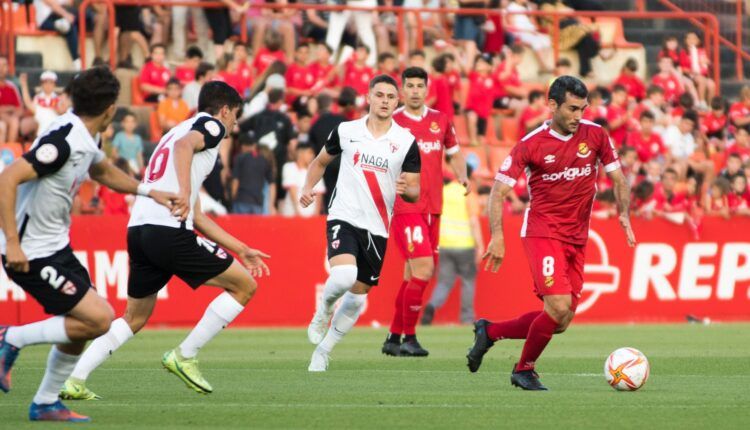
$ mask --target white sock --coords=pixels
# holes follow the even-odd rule
[[[121,346],[126,342],[134,335],[131,329],[127,323],[123,318],[118,318],[112,322],[110,329],[107,333],[95,339],[82,355],[70,377],[85,381],[93,370],[98,367]]]
[[[56,346],[52,346],[51,350],[48,356],[47,367],[41,384],[32,401],[37,404],[51,404],[56,402],[62,386],[73,370],[81,355],[69,355],[58,350]]]
[[[202,318],[191,332],[179,346],[181,356],[185,358],[191,358],[196,356],[199,350],[240,314],[245,307],[239,303],[228,293],[224,292],[211,302],[205,312]]]
[[[323,340],[317,347],[329,354],[334,347],[354,326],[361,312],[366,300],[366,294],[354,294],[348,291],[344,296],[341,304],[333,316],[330,328]]]
[[[321,304],[325,306],[329,309],[336,303],[336,301],[352,288],[356,281],[357,275],[357,269],[356,265],[340,265],[332,267],[323,292],[323,299]],[[317,312],[322,312],[324,309],[316,309]]]
[[[66,331],[65,326],[65,316],[56,316],[45,320],[21,326],[17,326],[9,327],[6,333],[6,341],[10,344],[20,349],[30,345],[39,344],[58,344],[71,343]]]

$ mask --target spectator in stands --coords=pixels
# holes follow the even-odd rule
[[[144,65],[140,74],[140,86],[146,102],[157,103],[161,97],[166,93],[166,86],[171,76],[171,71],[165,66],[166,54],[166,47],[160,44],[156,44],[151,47],[150,54],[150,59]]]
[[[387,75],[391,77],[398,83],[399,87],[401,86],[401,77],[398,70],[397,62],[396,58],[394,54],[390,52],[385,52],[378,55],[377,65],[378,67],[377,74],[382,74]]]
[[[294,63],[290,64],[287,70],[285,78],[287,86],[287,97],[286,102],[288,106],[291,106],[293,111],[299,113],[304,109],[317,110],[315,99],[312,96],[314,95],[313,88],[315,77],[309,63],[310,47],[307,43],[300,43],[295,50]],[[310,101],[314,106],[307,106]]]
[[[419,67],[427,70],[426,55],[425,50],[419,49],[414,49],[409,52],[408,57],[408,67]]]
[[[166,88],[166,97],[159,102],[157,109],[159,120],[159,124],[164,134],[180,123],[189,118],[190,114],[190,109],[188,105],[182,98],[182,87],[180,81],[175,78],[173,78],[168,81]]]
[[[620,75],[616,79],[614,83],[616,85],[622,85],[626,90],[631,101],[635,101],[639,102],[646,97],[646,87],[642,80],[637,76],[638,62],[633,58],[629,58],[622,67]]]
[[[57,80],[57,74],[52,71],[44,71],[40,77],[40,84],[41,90],[31,98],[28,83],[28,77],[26,73],[22,73],[19,78],[24,103],[27,109],[33,113],[36,124],[35,134],[45,131],[50,124],[62,113],[58,108],[59,96],[55,91]]]
[[[372,13],[367,11],[355,11],[346,10],[339,12],[330,12],[328,31],[326,38],[326,44],[331,47],[334,52],[337,51],[342,41],[342,36],[350,19],[354,19],[354,25],[360,40],[368,49],[367,51],[368,55],[365,61],[366,65],[371,67],[375,66],[377,49],[373,23]],[[345,4],[356,7],[373,7],[377,6],[377,0],[340,0]]]
[[[647,111],[653,115],[655,123],[654,132],[662,135],[666,127],[670,125],[670,119],[666,112],[667,107],[663,88],[651,84],[647,91],[647,97],[636,109],[634,113],[635,116],[639,117],[642,112]]]
[[[12,81],[8,79],[8,61],[6,57],[0,56],[0,143],[9,142],[18,142],[20,125],[23,112],[22,97],[17,87]]]
[[[254,19],[253,26],[253,48],[256,52],[262,41],[263,34],[272,29],[280,34],[282,38],[282,44],[285,55],[290,58],[294,55],[294,50],[296,42],[295,25],[299,20],[297,16],[300,12],[295,9],[288,9],[286,8],[272,9],[265,8],[260,10],[260,16]],[[272,0],[267,2],[285,5],[295,1],[281,0]]]
[[[283,75],[277,74],[271,74],[265,81],[265,88],[251,99],[249,103],[245,104],[242,117],[243,119],[247,119],[265,110],[269,102],[269,96],[270,92],[277,90],[284,92],[286,88],[286,81]]]
[[[695,151],[697,147],[695,136],[695,130],[698,123],[698,116],[696,112],[692,111],[686,111],[683,115],[678,124],[668,127],[664,135],[664,143],[670,151],[671,155],[677,163],[686,161]]]
[[[494,74],[496,92],[493,107],[497,109],[511,109],[517,112],[523,110],[526,105],[526,100],[529,95],[529,90],[521,81],[519,75],[518,68],[523,58],[524,47],[518,45],[513,45],[510,50],[505,59],[498,65]]]
[[[136,115],[128,111],[124,116],[121,123],[123,129],[115,135],[112,145],[113,152],[112,159],[122,158],[126,160],[134,172],[140,173],[144,167],[143,152],[143,142],[141,136],[135,132],[138,125]]]
[[[215,72],[215,67],[211,64],[206,62],[202,62],[195,71],[195,80],[185,85],[182,92],[182,97],[187,104],[190,111],[192,112],[196,111],[198,104],[198,99],[200,91],[204,83],[212,80]]]
[[[678,122],[679,120],[685,112],[691,110],[695,110],[695,101],[690,94],[686,93],[682,93],[678,98],[677,105],[675,106],[668,112],[670,117],[672,118],[672,122]]]
[[[745,85],[740,92],[740,100],[731,105],[729,114],[732,125],[739,128],[745,128],[750,130],[750,85]]]
[[[486,135],[488,119],[491,113],[494,96],[494,81],[490,73],[491,69],[492,59],[489,54],[483,54],[477,56],[474,63],[474,70],[468,74],[469,88],[465,106],[465,110],[467,121],[467,128],[469,140],[471,145],[475,146],[479,145]]]
[[[731,154],[732,153],[738,154],[743,162],[746,163],[750,161],[750,131],[746,128],[737,128],[734,134],[734,140],[730,142],[727,148],[727,152]]]
[[[256,215],[267,214],[264,208],[266,199],[264,191],[268,189],[270,201],[275,201],[276,191],[276,185],[274,177],[274,167],[271,161],[260,153],[257,142],[252,134],[241,133],[239,137],[240,152],[234,160],[232,171],[231,196],[232,204],[232,212],[236,214],[252,214]],[[276,214],[275,206],[271,206],[268,214],[272,215]]]
[[[129,215],[131,207],[135,200],[135,196],[128,194],[123,194],[116,192],[104,185],[100,185],[97,194],[100,209],[102,215],[113,216],[122,215]],[[129,176],[135,178],[136,176],[128,161],[121,157],[114,159],[114,165]]]
[[[589,104],[581,118],[592,122],[602,118],[606,120],[608,110],[605,104],[603,95],[601,89],[595,89],[590,92],[588,98]]]
[[[231,20],[229,9],[231,8],[236,14],[241,15],[247,12],[250,6],[250,2],[242,2],[238,3],[233,0],[219,0],[227,6],[224,8],[205,8],[204,13],[210,27],[214,45],[214,54],[216,59],[222,58],[224,54],[224,43],[228,40],[231,35],[233,26]]]
[[[285,93],[283,89],[275,88],[267,92],[268,102],[263,111],[239,123],[240,132],[245,133],[252,131],[259,144],[267,146],[274,153],[276,166],[283,166],[288,160],[292,159],[293,150],[296,145],[296,138],[293,124],[290,118],[280,110],[284,103]],[[283,198],[285,193],[281,186],[281,178],[279,174],[277,181],[278,198]]]
[[[359,96],[357,106],[360,107],[364,106],[365,100],[365,96],[369,90],[369,83],[371,79],[375,77],[375,70],[368,66],[367,61],[370,55],[370,48],[365,45],[360,45],[355,51],[352,57],[343,67],[343,74],[342,85],[354,88]]]
[[[621,165],[624,174],[627,178],[629,184],[635,184],[637,181],[637,175],[641,168],[641,163],[636,148],[625,145],[620,148],[619,153]]]
[[[308,110],[304,108],[297,113],[295,129],[295,133],[297,137],[298,144],[306,145],[310,144],[310,133],[312,122],[313,116]],[[317,100],[315,99],[314,101],[317,107]]]
[[[470,64],[476,57],[479,52],[478,47],[482,45],[482,41],[483,35],[481,27],[486,20],[485,16],[479,15],[468,15],[456,14],[454,21],[454,26],[453,37],[459,43],[460,53],[464,56],[461,62],[465,64]],[[458,8],[486,8],[488,3],[487,0],[458,0]]]
[[[681,50],[680,63],[683,73],[693,81],[696,87],[699,106],[702,110],[707,108],[707,102],[712,99],[716,91],[716,83],[708,76],[710,61],[706,53],[705,49],[701,47],[701,41],[698,35],[695,31],[686,32],[685,39],[685,50]]]
[[[185,53],[185,62],[176,67],[174,76],[180,81],[183,86],[195,80],[195,74],[198,67],[203,62],[204,56],[202,51],[197,46],[190,46]]]
[[[658,64],[659,72],[652,77],[652,85],[660,87],[663,91],[666,102],[670,105],[676,105],[678,101],[679,96],[685,92],[683,84],[675,69],[673,59],[668,56],[664,56],[659,59]]]
[[[643,180],[636,185],[633,189],[631,207],[635,216],[641,217],[647,219],[651,219],[653,216],[653,211],[656,205],[656,201],[653,199],[654,189],[654,183],[648,180]]]
[[[728,205],[731,213],[734,215],[750,216],[750,193],[748,193],[747,178],[743,175],[735,175],[731,181],[731,191],[728,195]]]
[[[711,111],[702,118],[701,123],[701,132],[705,134],[707,138],[724,139],[726,130],[728,123],[728,119],[726,113],[727,102],[721,97],[717,96],[711,99]]]
[[[253,76],[252,67],[248,62],[248,50],[246,45],[241,42],[236,42],[233,49],[233,59],[236,64],[236,68],[242,84],[242,90],[240,94],[243,98],[248,96],[253,82]]]
[[[610,136],[618,147],[623,144],[627,134],[631,117],[631,112],[628,105],[628,94],[626,88],[620,85],[615,85],[612,90],[611,101],[607,108],[607,114],[606,118],[610,128]]]
[[[316,44],[324,43],[325,41],[329,24],[330,15],[330,11],[316,10],[311,8],[303,11],[302,18],[301,36],[312,41]],[[302,3],[309,5],[328,5],[328,0],[302,0]],[[347,32],[345,30],[344,37],[346,37]]]
[[[569,16],[560,20],[559,25],[559,33],[558,50],[574,50],[577,52],[580,66],[579,75],[585,78],[594,78],[593,68],[591,62],[599,53],[600,49],[599,43],[593,34],[595,27],[581,22],[574,16]],[[541,3],[541,10],[548,12],[574,12],[574,9],[571,8],[561,0],[555,1],[549,0]],[[548,34],[552,34],[555,30],[553,27],[555,23],[551,18],[545,17],[541,17],[540,22]]]
[[[70,55],[73,61],[73,70],[80,70],[82,66],[78,50],[78,20],[77,11],[74,7],[72,0],[34,0],[33,2],[36,12],[36,24],[39,29],[51,31],[56,31],[65,38]],[[87,24],[93,24],[93,22],[89,22],[93,16],[87,16]]]
[[[243,88],[244,84],[237,67],[237,63],[234,59],[233,55],[229,54],[225,54],[217,63],[218,71],[214,79],[220,81],[225,82],[233,88],[240,94],[244,92]]]
[[[659,134],[654,132],[655,120],[654,115],[649,111],[643,111],[640,115],[639,121],[640,131],[632,131],[628,134],[627,141],[627,145],[635,149],[639,160],[644,163],[654,160],[660,162],[664,162],[670,155]]]
[[[327,94],[321,94],[317,99],[319,110],[319,118],[313,123],[309,132],[309,141],[315,153],[318,154],[324,146],[330,133],[341,123],[349,119],[341,113],[335,113],[331,111],[333,99]],[[333,191],[335,188],[340,162],[340,157],[336,157],[329,165],[323,177],[324,185],[326,190],[323,199],[322,211],[326,211]],[[344,111],[354,108],[356,96],[351,89],[342,91],[338,101],[338,106],[340,111]]]
[[[189,27],[188,18],[189,11],[193,29],[198,38],[198,44],[208,54],[210,45],[207,40],[209,29],[205,14],[201,8],[173,5],[175,6],[171,6],[172,20],[172,44],[173,52],[180,56],[185,51],[186,41],[186,35]]]
[[[127,68],[134,68],[131,55],[133,43],[139,46],[144,56],[150,51],[149,46],[142,32],[143,26],[141,19],[141,14],[142,8],[139,6],[125,6],[119,5],[115,7],[115,14],[116,24],[119,29],[118,48],[118,67]]]
[[[446,72],[446,55],[442,54],[433,59],[432,64],[432,72],[429,77],[428,87],[429,85],[428,95],[425,104],[445,114],[452,120],[455,114],[453,102],[453,97],[450,84]]]
[[[263,46],[258,49],[254,49],[255,57],[252,65],[253,71],[253,78],[257,81],[258,77],[262,76],[265,72],[274,62],[279,61],[286,64],[287,58],[285,54],[281,49],[282,43],[282,35],[276,31],[272,30],[265,33],[263,41],[264,42]]]
[[[554,66],[554,58],[550,36],[541,32],[531,17],[522,13],[531,11],[527,0],[511,0],[507,8],[507,12],[519,12],[522,14],[511,14],[507,15],[507,22],[505,27],[513,36],[517,41],[529,47],[537,59],[542,73],[552,73]]]
[[[742,168],[743,168],[743,163],[741,157],[737,153],[732,153],[727,157],[726,166],[720,173],[719,176],[725,178],[730,181],[734,179],[734,177],[740,175],[744,175]]]
[[[287,217],[311,217],[320,214],[321,204],[321,199],[316,199],[314,203],[307,207],[303,207],[299,202],[299,191],[304,187],[307,174],[308,168],[315,156],[315,152],[310,145],[298,144],[295,151],[294,161],[288,162],[283,165],[282,174],[282,185],[286,192],[286,196],[280,205],[280,214]],[[313,188],[313,193],[320,195],[325,193],[325,187],[321,179]]]
[[[314,77],[313,91],[317,94],[325,93],[334,97],[338,94],[339,80],[337,74],[337,70],[331,62],[332,49],[324,43],[318,44],[315,50],[315,61],[309,66]]]
[[[171,22],[171,13],[166,7],[154,5],[149,7],[143,7],[141,18],[143,25],[144,33],[150,38],[149,42],[152,44],[161,43],[166,45],[168,42],[168,34]]]
[[[519,119],[519,132],[521,137],[541,126],[550,116],[549,110],[544,92],[538,90],[534,90],[529,93],[528,97],[529,104],[522,112]]]
[[[730,212],[729,207],[728,196],[731,191],[732,186],[730,181],[724,177],[718,177],[713,181],[709,190],[705,197],[704,207],[707,215],[720,216],[726,219],[730,218]]]

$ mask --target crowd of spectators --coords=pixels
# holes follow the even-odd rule
[[[257,1],[222,0],[228,7],[201,11],[179,7],[117,7],[120,46],[134,43],[149,53],[146,62],[137,69],[144,106],[123,107],[116,123],[102,137],[105,149],[118,166],[137,177],[143,174],[154,146],[162,134],[196,112],[198,91],[207,80],[223,80],[236,89],[246,101],[237,127],[222,145],[217,166],[202,189],[203,207],[217,214],[226,213],[307,216],[324,213],[335,184],[337,166],[333,165],[317,188],[322,204],[303,209],[296,202],[308,166],[336,124],[363,116],[368,82],[377,74],[388,74],[400,81],[399,70],[412,66],[424,67],[430,74],[428,105],[448,114],[459,127],[462,146],[469,149],[477,189],[486,196],[493,176],[482,173],[482,166],[490,164],[480,149],[497,144],[494,138],[496,117],[511,118],[521,137],[549,118],[544,91],[555,77],[566,73],[583,77],[590,89],[590,104],[583,117],[607,128],[633,187],[633,214],[645,218],[659,217],[689,226],[699,235],[702,215],[750,216],[750,193],[746,182],[750,173],[750,85],[736,95],[716,96],[716,84],[708,77],[712,67],[697,32],[688,32],[683,39],[667,38],[657,58],[647,59],[657,66],[645,81],[639,78],[638,67],[649,67],[630,58],[614,82],[601,82],[591,60],[600,54],[595,23],[584,23],[572,18],[561,22],[561,49],[577,51],[580,67],[575,71],[564,57],[554,64],[550,36],[551,22],[516,13],[531,10],[601,9],[599,2],[591,0],[457,0],[447,6],[501,9],[510,13],[501,16],[422,14],[425,50],[416,47],[414,16],[405,16],[408,55],[400,56],[396,49],[397,23],[394,14],[365,11],[328,12],[314,9],[247,9]],[[0,169],[14,158],[69,104],[52,71],[45,72],[34,95],[26,76],[9,77],[7,60],[0,57],[0,142]],[[83,213],[127,213],[128,201],[106,190],[91,189],[75,209]],[[35,0],[38,10],[57,2],[44,21],[66,36],[76,25],[63,0]],[[605,174],[601,177],[594,215],[607,218],[615,214],[612,191]],[[542,79],[522,82],[518,68],[527,53],[533,53]],[[529,200],[523,177],[508,201],[508,211],[520,213]],[[432,8],[447,4],[438,1],[386,0],[379,4]],[[248,14],[249,44],[239,41],[241,15]],[[153,111],[152,123],[145,123],[132,111],[145,106]],[[129,51],[119,50],[119,67],[134,67]],[[376,6],[376,0],[349,0],[342,2],[357,7]],[[93,22],[97,22],[104,10],[94,9]],[[322,0],[303,0],[310,5],[328,4]]]

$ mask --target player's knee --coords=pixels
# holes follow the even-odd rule
[[[109,331],[111,324],[114,319],[114,311],[108,306],[92,315],[88,327],[88,338],[91,339],[96,338],[105,334]]]
[[[249,277],[240,281],[235,285],[233,296],[238,302],[244,306],[251,300],[258,286],[256,281],[251,277]]]
[[[429,261],[422,262],[413,265],[412,272],[412,276],[424,280],[428,280],[433,277],[435,268],[434,264],[431,260]]]
[[[329,281],[338,287],[343,288],[351,288],[357,280],[357,267],[354,265],[338,265],[340,266],[335,266],[330,269]]]
[[[572,311],[571,310],[570,304],[561,301],[548,304],[547,310],[551,317],[557,321],[562,323],[569,320],[569,316]]]

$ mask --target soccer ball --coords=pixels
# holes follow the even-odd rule
[[[628,347],[624,347],[616,350],[609,355],[604,365],[604,372],[607,382],[615,389],[619,391],[634,391],[642,387],[647,380],[650,372],[649,362],[643,353],[636,349]]]

